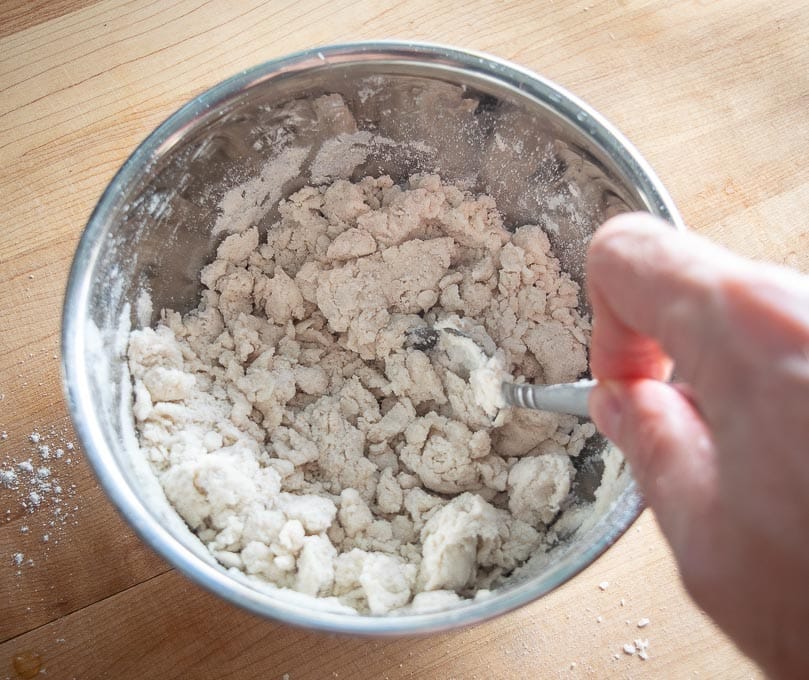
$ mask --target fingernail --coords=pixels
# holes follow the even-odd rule
[[[608,438],[615,441],[620,432],[623,410],[622,387],[617,383],[603,380],[593,391],[590,396],[589,405],[591,415],[600,432]]]

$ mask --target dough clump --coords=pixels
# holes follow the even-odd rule
[[[301,189],[279,204],[280,219],[263,238],[255,225],[226,237],[200,276],[203,288],[198,307],[186,315],[164,309],[159,325],[131,332],[128,351],[139,444],[173,507],[222,565],[274,586],[328,599],[370,614],[444,607],[492,586],[548,544],[548,528],[568,498],[574,471],[572,462],[595,429],[571,416],[505,409],[492,416],[476,400],[465,367],[445,351],[415,348],[406,341],[412,329],[448,322],[474,338],[488,354],[498,353],[507,371],[535,382],[573,381],[586,371],[590,323],[577,312],[579,287],[561,270],[543,230],[530,224],[508,233],[491,197],[473,195],[430,175],[415,175],[402,187],[386,176]]]

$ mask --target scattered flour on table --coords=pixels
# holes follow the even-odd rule
[[[649,659],[648,649],[649,647],[649,639],[636,639],[631,643],[627,643],[623,645],[623,651],[626,655],[633,656],[637,654],[638,658],[644,661]]]
[[[253,579],[375,614],[443,608],[477,593],[481,597],[529,557],[548,548],[548,528],[568,496],[574,472],[572,461],[595,431],[593,425],[565,415],[505,409],[487,413],[475,399],[465,362],[450,349],[418,350],[406,343],[409,331],[427,325],[448,324],[470,335],[510,372],[536,382],[572,381],[586,370],[589,323],[577,313],[579,288],[561,269],[541,228],[529,225],[508,233],[491,197],[470,194],[431,175],[416,175],[402,188],[385,176],[301,189],[279,204],[280,219],[262,239],[257,228],[240,220],[218,247],[216,258],[201,271],[203,290],[198,307],[186,315],[163,309],[158,327],[134,330],[129,337],[128,362],[134,385],[133,410],[141,449],[175,509],[221,564]]]
[[[19,531],[22,536],[31,535],[44,545],[35,551],[46,558],[51,545],[58,545],[66,527],[76,524],[76,513],[79,509],[76,485],[63,480],[68,467],[74,464],[75,447],[72,441],[65,441],[63,432],[56,427],[35,431],[26,436],[27,444],[15,445],[15,453],[0,450],[0,492],[4,498],[18,504],[15,513],[10,503],[6,509],[6,521],[10,521],[22,515],[27,517],[26,524],[21,525]],[[13,567],[34,566],[35,561],[23,553],[18,547],[10,555]],[[4,448],[12,444],[4,440]]]

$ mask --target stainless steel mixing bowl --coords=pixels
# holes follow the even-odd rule
[[[647,210],[680,227],[680,219],[670,197],[640,155],[599,114],[557,86],[528,71],[490,56],[433,45],[385,42],[334,46],[303,52],[246,70],[195,98],[154,131],[128,159],[102,195],[81,238],[70,275],[63,316],[63,375],[69,407],[79,438],[104,490],[124,517],[153,549],[202,586],[253,612],[301,626],[340,632],[386,634],[423,633],[481,621],[532,601],[566,581],[606,550],[636,518],[642,504],[627,469],[620,465],[602,485],[597,506],[582,527],[564,540],[526,576],[512,579],[487,598],[433,613],[377,617],[322,611],[305,601],[254,588],[232,577],[205,554],[167,503],[137,450],[131,410],[130,384],[124,357],[129,327],[154,321],[163,306],[186,312],[195,306],[200,287],[197,276],[219,240],[212,234],[225,191],[260,174],[267,161],[290,149],[302,150],[303,166],[267,192],[262,205],[249,206],[263,228],[273,224],[278,194],[286,195],[309,182],[387,172],[398,182],[417,171],[432,171],[495,197],[508,225],[541,224],[566,268],[581,281],[584,250],[593,230],[609,215],[628,210]],[[577,504],[587,507],[602,476],[609,444],[598,438],[582,458],[575,485]],[[357,130],[316,99],[338,93],[354,115]],[[342,132],[344,146],[329,170],[317,158],[318,151]],[[153,306],[143,304],[142,290],[149,293]]]

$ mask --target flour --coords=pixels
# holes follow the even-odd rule
[[[283,184],[298,175],[301,166],[309,150],[305,148],[288,148],[264,165],[257,177],[227,192],[220,203],[220,214],[213,228],[214,235],[224,232],[234,233],[243,231],[260,220],[267,211],[278,202],[281,197]],[[249,196],[249,204],[245,205],[245,196]]]
[[[0,471],[0,483],[4,488],[9,489],[13,489],[17,488],[18,484],[18,477],[16,472],[12,469],[5,469]]]
[[[648,654],[649,643],[649,639],[636,639],[631,643],[627,643],[623,645],[623,651],[626,655],[631,656],[637,655],[640,660],[645,661],[649,659],[649,652]]]
[[[538,382],[575,381],[587,368],[588,321],[578,314],[578,286],[562,271],[541,228],[530,225],[506,232],[494,201],[443,183],[436,175],[416,175],[402,188],[385,176],[302,188],[278,205],[279,219],[262,239],[255,224],[277,198],[271,190],[238,214],[237,194],[228,194],[216,230],[229,233],[200,275],[203,289],[198,307],[186,315],[163,309],[159,325],[130,333],[127,359],[133,380],[133,409],[141,452],[176,511],[220,563],[244,578],[309,595],[361,612],[423,611],[448,606],[493,587],[557,538],[548,529],[569,496],[576,458],[595,429],[571,416],[506,409],[498,400],[480,400],[481,383],[495,383],[450,350],[416,349],[405,341],[416,327],[457,327],[498,363],[487,368]],[[343,141],[354,145],[356,133],[347,128]]]
[[[67,472],[66,467],[72,464],[72,458],[64,458],[64,447],[74,448],[73,442],[63,442],[62,432],[54,427],[44,431],[33,430],[26,438],[28,443],[20,443],[16,454],[4,451],[0,461],[0,491],[9,502],[6,516],[12,518],[12,503],[15,502],[18,507],[14,514],[26,516],[27,523],[21,525],[19,531],[21,535],[36,534],[44,545],[37,551],[40,557],[47,559],[52,545],[57,546],[69,527],[77,523],[76,517],[79,510],[76,485],[61,482],[63,475]],[[27,558],[19,549],[11,555],[16,567],[32,567],[35,563],[32,558]],[[16,576],[22,575],[22,571],[17,569]]]

